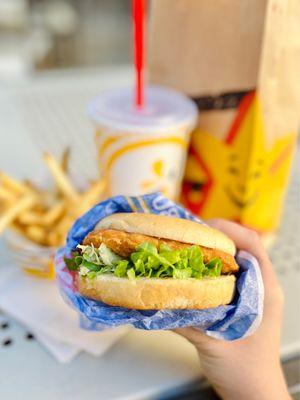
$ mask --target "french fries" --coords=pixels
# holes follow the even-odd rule
[[[19,181],[0,171],[0,234],[7,228],[8,228],[25,237],[34,243],[44,246],[55,248],[63,244],[68,231],[76,219],[93,205],[101,200],[105,188],[105,184],[103,180],[91,182],[89,187],[83,192],[79,192],[73,184],[70,179],[67,172],[70,153],[68,148],[64,153],[60,162],[56,160],[53,156],[47,153],[44,154],[44,160],[51,174],[55,184],[55,189],[50,191],[41,190],[29,180]]]
[[[44,158],[45,162],[53,176],[53,177],[58,188],[69,200],[74,201],[78,200],[78,194],[74,187],[60,165],[59,164],[55,159],[54,157],[47,153],[44,153]]]
[[[65,149],[62,156],[60,165],[61,165],[62,170],[66,173],[68,173],[68,168],[70,157],[70,149],[69,147]]]
[[[11,202],[15,200],[16,196],[16,195],[9,190],[4,187],[1,187],[0,185],[0,201]]]
[[[84,211],[90,208],[90,204],[96,204],[103,193],[105,189],[105,181],[101,180],[91,184],[90,188],[88,189],[82,194],[80,198],[78,211],[79,211],[81,215]]]
[[[1,234],[6,227],[6,226],[13,222],[16,217],[23,211],[30,208],[34,203],[37,200],[32,196],[26,196],[21,199],[17,202],[11,207],[9,209],[7,212],[2,214],[0,218],[0,232]]]
[[[9,176],[2,172],[0,172],[0,181],[4,189],[10,190],[12,194],[18,195],[21,194],[25,193],[28,189],[28,186],[24,183],[18,181],[10,177]]]
[[[41,244],[43,244],[42,245],[47,243],[47,240],[45,236],[46,235],[46,231],[40,226],[36,225],[31,225],[27,227],[25,232],[27,237],[34,242]]]

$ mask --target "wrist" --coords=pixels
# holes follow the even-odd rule
[[[253,391],[251,389],[251,393],[247,393],[247,390],[241,393],[232,393],[222,394],[222,392],[218,392],[223,400],[242,400],[240,399],[247,400],[271,400],[269,399],[276,400],[291,400],[291,398],[289,394],[287,389],[279,390],[278,392],[277,388],[273,388],[275,389],[270,391],[271,390],[265,389],[261,390],[257,389]]]
[[[216,387],[215,388],[223,400],[241,400],[239,399],[248,400],[291,400],[281,367],[280,365],[271,370],[265,370],[265,373],[258,374],[254,373],[251,378],[250,372],[242,382],[237,380],[230,383],[228,381],[228,386],[220,388]]]

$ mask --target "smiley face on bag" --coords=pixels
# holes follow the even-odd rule
[[[198,215],[204,218],[221,217],[234,220],[253,227],[259,230],[268,230],[278,223],[280,208],[283,196],[283,189],[290,164],[295,138],[294,134],[286,135],[267,146],[265,133],[258,100],[254,96],[238,125],[237,123],[238,117],[230,124],[236,130],[230,129],[223,140],[212,134],[198,130],[193,136],[188,159],[183,188],[183,201],[185,205]]]

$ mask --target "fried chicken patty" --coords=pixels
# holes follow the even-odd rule
[[[102,229],[104,230],[92,231],[87,235],[83,242],[84,245],[89,245],[93,244],[95,247],[99,247],[103,243],[109,248],[117,254],[123,257],[129,257],[131,253],[135,251],[136,247],[143,242],[148,242],[154,245],[158,248],[161,244],[165,244],[172,249],[180,249],[192,246],[191,244],[181,242],[167,239],[159,238],[141,234],[124,232],[119,230],[109,229]],[[233,256],[220,250],[199,246],[202,250],[205,262],[207,262],[214,258],[220,258],[222,262],[222,273],[224,274],[237,272],[239,268]]]

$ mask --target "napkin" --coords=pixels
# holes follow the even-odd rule
[[[115,329],[109,329],[102,332],[92,332],[81,329],[78,325],[78,318],[77,313],[67,306],[61,298],[55,282],[36,278],[24,275],[16,266],[1,267],[0,282],[0,308],[6,313],[10,315],[23,324],[34,334],[38,341],[60,362],[70,362],[80,351],[85,351],[95,356],[100,356],[106,352],[115,342],[127,332],[129,328],[125,326]]]

